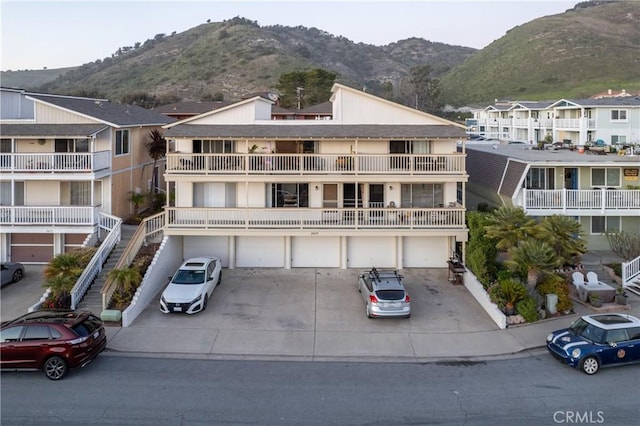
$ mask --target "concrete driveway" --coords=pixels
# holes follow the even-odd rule
[[[24,265],[25,269],[25,276],[18,282],[12,283],[5,286],[0,289],[0,320],[5,321],[13,319],[26,313],[29,307],[38,302],[46,289],[41,286],[44,282],[43,272],[46,265]]]
[[[450,354],[452,346],[460,354],[478,355],[495,353],[494,345],[485,343],[486,336],[499,329],[463,286],[455,286],[448,282],[446,269],[426,269],[404,270],[405,282],[412,304],[412,317],[408,319],[366,319],[364,302],[356,286],[359,270],[313,269],[235,269],[223,271],[223,280],[209,301],[207,310],[194,315],[160,313],[159,303],[151,303],[129,328],[108,327],[109,349],[118,352],[168,354],[185,356],[228,357],[285,357],[289,359],[332,359],[341,358],[419,359]],[[511,339],[512,353],[522,347]]]
[[[452,285],[447,279],[447,269],[407,269],[402,271],[407,289],[411,297],[412,315],[411,319],[367,319],[365,313],[365,304],[356,286],[359,270],[316,269],[243,269],[223,270],[222,283],[214,292],[205,311],[194,315],[160,313],[158,303],[151,303],[133,323],[133,327],[145,327],[156,326],[174,328],[210,327],[233,330],[275,330],[280,331],[311,330],[369,332],[383,332],[388,329],[418,332],[424,331],[435,332],[465,332],[495,330],[496,326],[463,285]]]

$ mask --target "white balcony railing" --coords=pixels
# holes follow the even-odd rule
[[[73,225],[92,226],[97,224],[98,212],[98,208],[90,206],[0,206],[0,224],[4,226],[45,225]]]
[[[21,172],[93,172],[104,169],[109,168],[111,155],[110,151],[101,151],[93,153],[4,153],[0,154],[0,170],[4,171]]]
[[[560,189],[554,190],[539,190],[523,189],[523,207],[526,211],[539,210],[557,210],[564,213],[571,210],[578,211],[589,211],[587,210],[606,212],[625,212],[633,214],[640,214],[640,190],[628,190],[606,189],[579,190]]]
[[[222,173],[231,174],[365,174],[430,174],[465,173],[465,156],[458,154],[422,155],[383,154],[375,155],[345,155],[335,154],[331,155],[309,154],[210,154],[168,153],[167,158],[167,173],[174,174],[218,174]]]
[[[186,228],[209,229],[334,229],[382,229],[386,228],[401,229],[418,229],[465,228],[465,210],[461,208],[434,208],[416,209],[394,208],[384,209],[326,208],[186,208],[172,207],[167,209],[167,229],[182,229]]]

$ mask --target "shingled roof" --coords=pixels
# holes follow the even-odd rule
[[[33,99],[94,118],[117,127],[124,127],[140,125],[163,125],[176,120],[157,112],[133,105],[125,105],[111,102],[106,100],[86,98],[49,95],[33,94],[28,96]]]
[[[448,125],[344,125],[326,124],[302,125],[279,125],[275,124],[253,125],[194,125],[184,124],[169,128],[165,133],[165,137],[207,138],[228,139],[244,138],[297,139],[347,138],[398,139],[451,138],[465,138],[466,134],[464,129]]]
[[[2,124],[0,132],[3,137],[15,137],[19,136],[24,137],[60,137],[69,138],[74,137],[83,138],[92,136],[109,127],[103,123],[89,124]]]

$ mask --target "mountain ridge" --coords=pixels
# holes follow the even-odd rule
[[[238,17],[220,22],[207,22],[180,33],[160,34],[136,46],[123,47],[112,56],[71,69],[52,80],[26,89],[65,94],[94,94],[117,100],[134,91],[178,100],[239,99],[248,93],[274,91],[279,77],[288,72],[321,68],[337,73],[339,82],[356,87],[366,87],[369,92],[392,99],[401,90],[412,67],[427,64],[432,70],[431,77],[440,79],[443,102],[456,106],[483,103],[498,98],[541,100],[568,97],[585,97],[609,89],[639,90],[640,56],[637,52],[640,41],[640,2],[593,1],[580,3],[563,13],[542,17],[512,28],[502,37],[480,50],[462,46],[454,46],[412,37],[382,46],[358,43],[316,28],[275,25],[261,27],[257,22]],[[3,86],[9,80],[9,74],[2,72]]]

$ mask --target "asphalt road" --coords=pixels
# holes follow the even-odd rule
[[[47,380],[41,373],[3,372],[1,379],[2,425],[190,425],[499,425],[603,424],[620,426],[637,424],[640,413],[638,402],[639,366],[604,369],[595,376],[589,376],[561,364],[545,352],[515,359],[482,362],[400,363],[373,363],[218,361],[124,357],[103,354],[93,363],[58,382]]]

